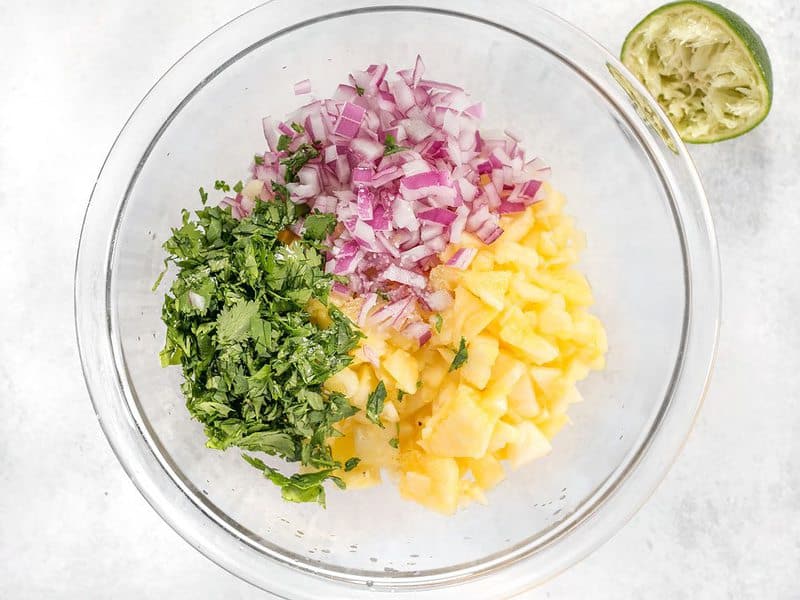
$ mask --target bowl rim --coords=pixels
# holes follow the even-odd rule
[[[635,78],[609,53],[586,34],[551,13],[520,0],[504,2],[503,16],[511,9],[546,21],[590,46],[639,94],[638,103],[661,122],[658,136],[641,119],[637,127],[635,108],[606,97],[638,134],[654,165],[669,173],[680,168],[684,186],[671,204],[684,255],[687,308],[684,323],[683,340],[673,379],[653,427],[630,460],[622,464],[588,502],[583,515],[568,524],[570,532],[541,547],[526,547],[476,568],[449,570],[446,577],[369,577],[346,575],[274,556],[252,556],[258,551],[202,509],[159,460],[148,440],[147,429],[131,410],[126,398],[129,392],[116,371],[120,356],[113,339],[113,319],[108,305],[118,221],[144,159],[138,161],[134,177],[124,177],[144,146],[145,158],[175,115],[204,84],[243,55],[279,35],[317,21],[356,13],[397,10],[429,12],[480,21],[533,42],[583,73],[583,69],[555,49],[499,21],[497,8],[490,12],[479,0],[465,0],[456,11],[444,0],[309,0],[300,9],[290,0],[270,0],[238,16],[200,41],[161,77],[134,110],[117,137],[100,170],[84,218],[75,271],[75,310],[76,332],[84,378],[99,421],[113,451],[140,492],[169,525],[199,551],[230,572],[262,588],[287,597],[300,591],[310,598],[332,591],[353,598],[380,590],[426,592],[432,597],[454,597],[468,585],[471,592],[513,594],[547,579],[583,558],[613,535],[638,510],[661,481],[688,436],[705,394],[716,353],[721,298],[719,259],[708,204],[692,160],[665,115]],[[269,14],[273,30],[237,52],[224,54],[239,43],[235,30],[258,11]],[[534,553],[543,567],[532,576],[524,564]],[[168,116],[152,136],[151,113],[160,117],[167,111]],[[205,74],[186,96],[186,72],[194,85],[196,72]],[[656,149],[669,147],[676,153],[672,156]],[[122,196],[117,181],[127,182]],[[207,64],[219,64],[210,74]]]

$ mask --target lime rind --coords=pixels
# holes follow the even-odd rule
[[[622,61],[643,83],[664,109],[685,142],[708,143],[736,137],[750,130],[765,118],[771,106],[772,90],[772,73],[768,54],[759,36],[736,14],[717,4],[700,0],[690,0],[665,5],[648,14],[631,32],[626,39],[621,54]]]

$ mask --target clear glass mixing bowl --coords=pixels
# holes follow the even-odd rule
[[[660,481],[685,440],[700,405],[714,356],[720,303],[718,262],[712,225],[702,188],[687,152],[664,117],[617,60],[582,32],[525,1],[363,0],[274,0],[245,14],[213,33],[178,62],[146,96],[125,126],[104,164],[87,211],[77,263],[75,296],[77,331],[85,376],[101,425],[126,471],[153,507],[193,546],[236,575],[285,598],[362,598],[382,592],[436,598],[503,598],[542,581],[577,561],[613,534],[633,514]],[[317,92],[331,91],[350,69],[381,61],[398,68],[411,64],[421,52],[432,78],[460,83],[487,106],[489,125],[512,128],[523,135],[529,150],[546,157],[589,244],[582,265],[595,289],[597,312],[606,325],[610,346],[607,369],[582,384],[585,402],[572,408],[573,424],[556,437],[551,455],[518,471],[489,494],[489,506],[474,505],[447,518],[400,499],[392,484],[364,491],[330,493],[328,509],[282,502],[273,486],[232,452],[206,450],[201,426],[188,418],[179,389],[179,368],[161,369],[157,358],[163,339],[160,309],[162,294],[149,291],[164,260],[161,245],[185,208],[199,207],[197,188],[218,178],[241,179],[253,154],[264,146],[260,122],[263,114],[282,115],[298,104],[291,84],[309,76]]]

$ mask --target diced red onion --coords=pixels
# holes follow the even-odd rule
[[[309,79],[304,79],[294,84],[294,91],[295,95],[300,95],[307,94],[311,92],[311,83]]]
[[[383,274],[383,278],[387,280],[392,281],[420,289],[424,289],[427,284],[426,278],[420,274],[394,265],[390,265]]]
[[[446,265],[463,270],[469,266],[477,253],[477,248],[461,248],[454,253],[454,255],[447,261]]]
[[[410,339],[418,340],[417,341],[420,347],[426,344],[432,338],[432,332],[430,327],[427,323],[421,322],[414,322],[407,325],[403,331],[403,334]]]

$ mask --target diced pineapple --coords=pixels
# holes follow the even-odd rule
[[[500,331],[501,340],[512,347],[521,354],[531,360],[536,364],[544,364],[554,359],[558,354],[558,348],[544,338],[533,332],[525,316],[518,307],[514,306],[507,310],[503,317],[503,324]]]
[[[311,298],[306,305],[306,312],[308,313],[310,321],[322,329],[326,329],[331,325],[332,321],[327,307],[315,298]]]
[[[480,250],[475,256],[472,261],[470,266],[472,270],[467,273],[474,273],[475,271],[484,272],[488,272],[492,270],[494,266],[494,257],[492,253],[485,250]]]
[[[355,456],[360,457],[365,464],[382,467],[390,467],[395,465],[397,460],[397,450],[388,443],[396,434],[395,426],[380,428],[371,423],[365,423],[354,428],[353,438]]]
[[[417,382],[419,379],[419,368],[416,359],[403,349],[398,349],[384,357],[381,366],[385,369],[388,374],[392,376],[397,383],[398,388],[407,393],[414,393],[417,389]]]
[[[567,424],[571,422],[567,414],[562,414],[558,415],[551,415],[540,423],[537,421],[537,425],[547,439],[551,439]]]
[[[534,223],[534,212],[531,210],[526,210],[522,214],[501,218],[501,226],[504,231],[501,237],[503,241],[517,242],[523,238],[530,230]]]
[[[485,272],[467,271],[463,277],[463,284],[476,296],[487,305],[501,311],[504,306],[505,296],[509,288],[511,280],[513,274],[508,271],[497,271]]]
[[[495,259],[498,264],[504,265],[509,265],[513,268],[520,271],[535,271],[540,262],[540,258],[535,249],[507,240],[502,236],[495,250]]]
[[[430,272],[429,277],[430,285],[436,289],[447,289],[454,290],[460,281],[463,271],[455,268],[444,265],[435,266]]]
[[[439,456],[468,457],[478,458],[485,454],[493,431],[494,422],[478,403],[478,392],[466,384],[458,387],[457,393],[446,399],[433,415],[421,434],[421,445],[431,453]]]
[[[470,469],[478,485],[487,490],[493,487],[505,478],[505,471],[500,461],[490,455],[477,459],[471,459],[469,462]]]
[[[504,456],[509,462],[512,468],[516,468],[536,458],[546,455],[551,451],[552,447],[548,439],[542,431],[533,423],[524,421],[516,426],[516,428],[518,434],[517,439],[507,444],[504,451]]]
[[[420,378],[423,383],[423,389],[428,388],[439,388],[447,375],[449,366],[452,358],[439,358],[432,351],[423,353],[422,363],[425,367],[420,374]]]
[[[542,333],[566,340],[572,336],[573,326],[572,320],[564,304],[564,298],[561,296],[552,296],[538,313],[538,326]]]
[[[430,477],[421,473],[414,471],[408,471],[401,477],[400,484],[400,492],[405,496],[420,502],[425,498],[431,497],[432,482]]]
[[[380,363],[374,366],[359,349],[352,364],[325,383],[325,389],[346,393],[354,405],[364,408],[368,395],[382,379],[388,390],[381,418],[387,427],[380,429],[360,412],[336,426],[344,436],[329,440],[335,460],[344,461],[355,455],[363,459],[356,469],[339,475],[354,488],[379,482],[382,472],[398,478],[402,496],[449,515],[465,502],[486,502],[485,492],[505,477],[503,459],[515,468],[550,451],[549,439],[568,422],[567,405],[582,400],[574,384],[604,363],[608,343],[601,322],[585,310],[592,301],[591,289],[582,274],[572,267],[585,243],[571,219],[561,213],[563,198],[545,183],[541,200],[522,213],[500,217],[504,235],[490,247],[466,232],[460,244],[447,247],[438,257],[444,262],[460,248],[474,248],[479,252],[465,270],[440,265],[430,272],[431,288],[453,291],[453,304],[441,312],[440,328],[422,348],[398,332],[366,328],[361,347],[369,346]],[[359,298],[350,300],[334,295],[334,300],[351,319],[356,319],[363,301]],[[458,370],[449,370],[461,337],[467,339],[469,359]],[[388,441],[397,435],[400,448],[394,449]],[[321,309],[313,306],[308,311],[315,314]]]
[[[252,200],[260,196],[260,195],[264,189],[264,182],[258,179],[253,179],[246,184],[242,190],[242,195],[247,198]]]
[[[529,282],[525,276],[521,274],[517,274],[512,280],[510,288],[513,299],[522,301],[525,303],[540,303],[548,300],[551,294],[550,292],[540,287]]]
[[[399,482],[400,492],[402,496],[416,501],[428,507],[445,514],[452,514],[458,506],[459,480],[459,469],[455,459],[428,455],[418,452],[411,452],[409,457],[404,459],[403,470]]]
[[[346,367],[326,380],[324,387],[328,392],[337,392],[349,397],[353,397],[357,395],[359,386],[359,378],[356,372],[350,368]]]
[[[535,417],[541,412],[541,408],[538,404],[535,391],[529,373],[524,373],[519,379],[510,392],[508,398],[510,408],[523,417]]]
[[[456,291],[453,312],[453,332],[452,343],[457,343],[461,336],[472,339],[483,331],[498,314],[498,310],[485,304],[471,292],[464,287],[458,287]]]
[[[519,434],[516,428],[512,425],[501,420],[495,424],[490,441],[488,449],[488,453],[495,453],[504,448],[507,444],[516,440]]]
[[[552,188],[550,184],[546,182],[543,185],[544,190],[543,199],[533,205],[533,210],[534,214],[537,219],[559,214],[561,211],[565,201],[564,196]]]
[[[526,367],[524,363],[504,352],[500,352],[492,370],[490,384],[486,393],[487,396],[496,395],[506,398],[518,381],[526,373]]]
[[[492,368],[497,358],[499,351],[499,343],[496,337],[480,334],[475,337],[470,341],[468,350],[469,354],[469,359],[461,368],[460,372],[463,379],[479,390],[483,390],[489,381],[491,374]]]

